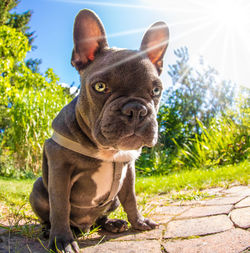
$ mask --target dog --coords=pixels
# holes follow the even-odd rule
[[[80,74],[81,84],[79,95],[61,110],[53,121],[52,126],[54,133],[52,137],[45,141],[43,152],[42,177],[38,178],[34,184],[30,197],[30,202],[33,210],[42,223],[50,226],[49,248],[55,251],[58,249],[64,252],[79,252],[79,247],[74,237],[71,229],[76,228],[86,232],[94,223],[111,232],[121,232],[127,229],[127,221],[107,218],[109,213],[115,210],[121,203],[133,228],[140,230],[148,230],[153,229],[158,225],[151,220],[144,217],[138,212],[135,193],[135,160],[140,156],[142,146],[152,147],[156,144],[158,136],[158,127],[156,117],[162,90],[162,84],[159,78],[163,64],[163,57],[168,46],[169,32],[167,25],[163,22],[158,22],[152,25],[146,32],[142,40],[140,50],[132,50],[109,48],[103,24],[94,12],[84,9],[79,12],[75,19],[73,35],[74,42],[71,63]]]

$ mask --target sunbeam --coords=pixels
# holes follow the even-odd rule
[[[183,32],[176,36],[171,38],[171,43],[172,43],[181,39],[184,37],[185,37],[193,33],[198,31],[199,30],[203,29],[211,25],[212,23],[210,19],[209,21],[202,23],[200,23],[192,28]],[[205,21],[208,18],[204,18]]]
[[[217,30],[214,30],[212,34],[211,33],[207,40],[205,40],[205,44],[204,42],[199,49],[199,53],[202,54],[207,50],[208,50],[208,47],[211,46],[213,40],[216,38],[223,28],[223,27],[224,26],[220,25],[215,29]]]
[[[140,5],[138,4],[131,4],[117,3],[111,2],[95,1],[75,0],[54,0],[52,1],[68,3],[72,4],[91,5],[103,6],[108,7],[125,8],[140,9],[161,11],[169,11],[181,13],[188,13],[197,12],[197,14],[199,10],[188,10],[185,8],[180,8],[180,6],[176,7],[176,5],[173,6],[175,7],[171,7],[171,5],[164,7],[161,5],[154,6],[147,4]]]
[[[102,6],[107,10],[116,12],[124,8],[138,11],[138,19],[152,15],[157,22],[157,14],[159,14],[159,20],[165,20],[169,27],[171,36],[169,48],[167,55],[169,61],[164,61],[169,64],[175,61],[173,50],[182,46],[188,46],[190,54],[190,62],[202,55],[206,63],[214,67],[226,79],[233,78],[235,82],[242,83],[243,77],[247,75],[247,63],[250,59],[245,55],[250,53],[250,5],[249,0],[206,0],[202,1],[198,0],[153,0],[120,1],[111,0],[101,1],[97,0],[93,1],[77,0],[52,0],[54,1],[63,2],[67,4],[73,4],[88,8]],[[114,38],[121,38],[128,35],[143,34],[147,27],[137,27],[142,23],[135,20],[132,29],[122,30],[117,30],[111,33],[107,32],[107,36],[110,41]],[[162,77],[167,78],[167,70],[166,67],[163,71]],[[117,62],[118,65],[131,59],[125,59],[121,62]],[[104,69],[106,71],[117,65],[114,65]],[[238,65],[243,62],[245,63],[240,66]]]
[[[147,0],[142,1],[157,6],[161,5],[164,8],[171,6],[166,13],[166,17],[171,16],[171,10],[174,6],[173,5],[184,7],[189,11],[188,18],[192,17],[193,20],[201,18],[193,27],[191,22],[189,27],[185,20],[185,15],[173,20],[179,20],[184,21],[181,30],[178,26],[178,31],[171,38],[171,44],[174,45],[177,43],[185,41],[184,44],[190,49],[191,55],[190,59],[197,57],[197,50],[205,57],[205,61],[217,69],[219,73],[223,75],[223,78],[227,79],[231,78],[233,82],[238,82],[238,84],[242,84],[242,80],[247,80],[248,72],[247,68],[250,64],[249,58],[247,55],[250,51],[250,5],[248,0],[211,0],[207,1],[191,0],[184,1],[180,0],[176,0],[175,2],[164,0],[154,0],[154,2]],[[203,37],[205,36],[210,38]]]
[[[137,58],[138,57],[144,55],[148,52],[155,49],[160,47],[164,45],[170,41],[163,41],[163,42],[151,47],[146,50],[142,50],[137,52],[137,53],[130,56],[115,63],[111,65],[104,67],[103,67],[101,71],[98,72],[104,74],[105,73],[111,69],[121,65],[127,62]],[[159,29],[159,26],[158,27]]]
[[[224,37],[223,36],[223,41],[221,45],[222,48],[221,55],[218,65],[220,70],[220,73],[223,75],[224,74],[226,70],[225,65],[226,67],[226,58],[228,54],[229,50],[229,33],[226,33]]]
[[[187,20],[179,21],[174,23],[170,23],[168,24],[169,28],[174,29],[174,27],[184,25],[192,24],[196,24],[201,22],[207,19],[206,17],[198,17],[200,18],[185,19]],[[124,31],[120,32],[107,34],[108,38],[111,38],[124,36],[132,34],[136,34],[138,33],[145,32],[145,31],[147,27],[142,27],[144,28],[141,28],[129,30]]]
[[[234,80],[238,80],[238,75],[237,71],[238,67],[237,69],[238,59],[237,61],[238,57],[236,55],[236,50],[235,39],[233,35],[231,34],[229,34],[229,52],[231,53],[231,57],[232,61],[230,63],[232,66],[232,79]]]
[[[195,64],[195,63],[202,53],[203,53],[216,37],[221,30],[222,29],[222,25],[221,25],[210,35],[209,39],[206,40],[204,44],[201,45],[199,49],[197,49],[197,54],[192,55],[189,60],[191,64],[190,65],[180,76],[177,81],[177,83],[181,81],[183,78],[188,72]]]

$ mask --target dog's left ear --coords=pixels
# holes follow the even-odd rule
[[[140,50],[144,52],[155,66],[157,70],[159,75],[162,71],[163,63],[163,58],[167,48],[169,39],[169,30],[167,25],[163,22],[158,22],[154,24],[147,30],[147,31],[144,36],[141,45]]]
[[[75,19],[73,36],[74,42],[74,48],[72,53],[71,64],[79,71],[85,67],[89,63],[94,60],[96,54],[106,47],[108,46],[104,27],[101,21],[95,13],[87,9],[84,9],[79,12]]]

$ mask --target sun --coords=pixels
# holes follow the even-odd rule
[[[208,10],[208,14],[218,25],[222,25],[224,28],[231,29],[237,29],[248,28],[245,26],[249,25],[250,21],[249,17],[249,13],[248,13],[250,5],[249,6],[245,6],[242,1],[238,0],[221,0],[217,1],[211,1],[210,7],[209,5],[207,9]]]
[[[202,54],[206,63],[215,68],[223,79],[228,80],[240,85],[249,86],[249,81],[250,37],[250,0],[153,0],[131,0],[127,1],[117,0],[108,0],[104,1],[98,0],[94,1],[76,0],[53,0],[80,4],[84,4],[110,7],[118,9],[121,8],[136,9],[144,23],[150,25],[149,21],[160,20],[164,20],[168,24],[170,31],[170,40],[167,58],[169,63],[175,62],[174,49],[184,46],[188,47],[190,55],[190,60],[194,65]],[[120,37],[126,35],[140,33],[146,29],[146,27],[137,26],[137,19],[134,22],[134,29],[127,30],[109,34],[109,38]],[[167,70],[164,70],[162,76],[167,79]]]
[[[184,44],[189,48],[190,56],[194,62],[202,55],[207,63],[215,68],[218,72],[221,78],[232,81],[235,83],[246,86],[249,85],[248,75],[250,48],[250,0],[174,0],[140,0],[157,8],[161,7],[159,13],[166,12],[166,20],[170,20],[169,24],[172,37],[170,35],[170,46],[175,47]]]

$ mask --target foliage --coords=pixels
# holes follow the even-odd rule
[[[174,161],[175,167],[184,168],[201,168],[199,167],[208,168],[217,165],[234,164],[238,163],[243,160],[247,159],[249,157],[250,149],[250,140],[249,135],[250,133],[249,128],[239,125],[229,118],[224,117],[217,120],[213,120],[208,129],[200,122],[199,123],[202,130],[201,135],[196,134],[194,138],[190,139],[189,143],[183,145],[183,148],[179,147],[179,152]]]
[[[26,66],[34,73],[39,73],[39,66],[42,62],[42,60],[40,59],[35,58],[37,59],[31,59],[31,58],[27,60],[26,61]]]
[[[17,6],[19,2],[18,0],[3,0],[1,1],[0,2],[0,26],[4,25],[15,29],[23,34],[29,39],[29,43],[31,44],[34,38],[34,36],[33,38],[34,32],[28,32],[29,28],[28,24],[30,20],[31,16],[31,11],[27,11],[21,14],[17,14],[16,12],[12,13],[11,14],[11,10]]]
[[[211,120],[208,127],[198,120],[197,121],[200,126],[201,134],[195,134],[194,138],[190,138],[188,142],[182,145],[182,148],[177,142],[178,152],[173,162],[174,166],[179,168],[188,167],[192,168],[195,167],[210,167],[215,165],[234,164],[249,158],[250,148],[250,98],[249,100],[250,89],[246,88],[240,87],[239,94],[235,99],[233,110],[226,110],[224,114]]]
[[[44,141],[50,134],[51,123],[57,112],[72,98],[67,89],[62,87],[57,83],[58,77],[53,73],[52,69],[48,69],[44,75],[34,72],[26,66],[24,59],[30,47],[26,36],[12,28],[5,26],[0,26],[0,56],[2,60],[0,64],[0,119],[1,139],[0,148],[1,146],[0,174],[12,176],[23,176],[30,172],[38,174],[41,164],[42,145]]]
[[[250,178],[250,162],[247,160],[234,165],[217,166],[205,169],[203,167],[191,170],[182,170],[170,173],[169,175],[165,176],[137,177],[136,186],[136,192],[139,194],[144,194],[146,195],[167,193],[172,191],[191,190],[201,190],[214,187],[228,187],[232,184],[241,184],[248,185]]]
[[[152,203],[148,200],[152,195],[154,202],[158,197],[154,194],[172,193],[169,195],[164,195],[164,200],[167,202],[172,200],[177,201],[175,200],[198,199],[210,196],[200,190],[213,187],[228,187],[232,184],[248,184],[250,179],[250,164],[248,160],[235,165],[230,165],[215,167],[208,169],[199,168],[195,170],[185,170],[176,172],[166,176],[138,177],[136,180],[136,192],[138,196],[139,204],[140,208],[143,208],[146,212],[147,206],[145,206],[145,202],[149,204]],[[10,216],[17,216],[18,220],[23,219],[35,219],[35,217],[31,210],[31,206],[27,204],[29,196],[34,180],[28,179],[19,180],[0,177],[0,200],[3,205],[9,207],[6,213],[0,213],[0,217],[3,220]],[[114,214],[113,212],[111,218],[126,218],[126,215],[120,207]],[[187,192],[181,191],[183,190],[190,190]]]
[[[169,66],[170,70],[168,72],[172,79],[173,83],[165,92],[159,118],[161,135],[161,139],[167,146],[171,144],[171,139],[174,138],[180,144],[184,142],[195,134],[200,134],[200,123],[196,120],[202,121],[205,126],[208,126],[211,119],[224,113],[226,109],[230,108],[233,102],[234,87],[231,82],[221,81],[219,79],[217,71],[213,68],[204,64],[204,60],[201,58],[199,63],[193,66],[189,59],[189,56],[187,48],[181,48],[175,51],[177,58],[176,64]]]
[[[180,168],[180,165],[176,166],[176,156],[180,157],[180,150],[191,146],[201,138],[204,138],[204,129],[208,128],[212,121],[219,124],[218,117],[225,119],[221,123],[221,128],[226,130],[229,124],[233,128],[237,138],[241,139],[243,133],[241,129],[246,127],[246,115],[249,110],[249,103],[242,105],[240,100],[237,101],[235,95],[235,88],[230,82],[220,81],[217,71],[204,63],[202,58],[197,66],[190,62],[187,48],[182,48],[175,51],[177,58],[176,64],[169,66],[169,73],[174,83],[163,93],[163,102],[158,113],[159,133],[159,140],[157,145],[151,149],[145,149],[137,163],[137,170],[139,175],[163,175]],[[241,118],[235,116],[240,113],[243,114]],[[245,107],[244,111],[239,112],[241,107]],[[248,93],[242,91],[238,94]],[[212,143],[209,147],[213,150]],[[224,133],[226,136],[231,133]],[[211,166],[216,163],[210,163]],[[245,127],[242,126],[244,121]],[[230,161],[234,161],[233,157]],[[197,164],[198,168],[201,165]],[[229,107],[231,109],[229,114]]]
[[[176,64],[169,66],[169,73],[174,83],[165,91],[163,101],[160,108],[158,117],[159,127],[159,143],[152,149],[144,149],[141,157],[137,162],[138,173],[142,175],[164,175],[181,168],[190,166],[199,167],[204,164],[208,167],[220,164],[236,163],[249,156],[249,96],[244,95],[247,99],[234,100],[235,89],[230,82],[220,81],[215,69],[205,65],[201,57],[199,64],[195,65],[190,61],[187,48],[180,48],[174,52],[177,58]],[[39,72],[40,59],[30,59],[25,62],[26,53],[31,49],[33,34],[28,32],[28,25],[31,15],[30,11],[20,14],[9,12],[18,4],[18,0],[5,0],[0,2],[0,139],[0,174],[21,177],[36,174],[40,172],[42,145],[45,139],[50,136],[50,128],[51,122],[55,115],[75,95],[70,95],[69,89],[61,87],[58,83],[58,78],[50,68],[43,74]],[[249,94],[249,89],[240,94]],[[229,113],[227,108],[234,108]]]
[[[20,32],[25,35],[28,39],[29,41],[29,45],[33,44],[33,43],[35,36],[34,37],[35,32],[29,32],[30,28],[28,24],[31,18],[32,13],[31,11],[27,11],[23,13],[19,14],[15,12],[13,12],[13,9],[18,5],[20,1],[16,0],[2,0],[4,1],[0,1],[0,26],[6,26],[11,28],[15,28],[15,30]],[[42,62],[41,59],[33,59],[31,58],[26,61],[27,68],[28,67],[34,72],[39,72],[39,66]],[[32,45],[32,49],[36,49],[36,46]]]

